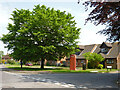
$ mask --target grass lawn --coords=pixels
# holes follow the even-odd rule
[[[22,70],[20,66],[21,65],[6,65],[7,68],[9,68],[20,71],[48,71],[52,73],[87,73],[96,72],[96,71],[100,73],[112,72],[117,71],[119,71],[117,69],[113,69],[110,71],[109,69],[107,72],[107,69],[91,69],[81,70],[83,69],[79,67],[78,66],[74,72],[74,70],[70,70],[69,67],[64,67],[50,66],[45,66],[45,69],[41,69],[39,65],[29,66],[25,66],[24,64]]]

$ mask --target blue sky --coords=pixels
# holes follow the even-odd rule
[[[88,14],[91,10],[90,8],[86,13],[85,9],[85,5],[84,7],[81,2],[79,5],[77,2],[79,0],[15,0],[17,1],[13,0],[2,0],[4,1],[0,1],[0,36],[2,36],[2,34],[7,34],[8,32],[7,28],[6,28],[8,24],[8,23],[12,23],[12,21],[8,19],[10,18],[13,10],[15,10],[15,8],[20,9],[28,9],[32,10],[34,7],[34,5],[39,5],[37,4],[43,5],[47,5],[45,6],[53,8],[57,10],[58,9],[62,11],[65,11],[70,13],[76,18],[74,18],[77,24],[76,26],[79,28],[81,28],[80,39],[78,39],[79,43],[77,44],[82,45],[95,44],[99,44],[105,41],[106,41],[106,37],[102,35],[98,34],[96,34],[96,33],[106,27],[102,25],[96,26],[89,22],[89,23],[86,24],[88,25],[83,25],[85,24],[85,20],[88,16]],[[0,51],[3,50],[5,55],[7,53],[7,49],[4,48],[5,45],[0,41]]]

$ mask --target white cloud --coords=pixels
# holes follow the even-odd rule
[[[9,14],[12,12],[9,7],[5,7],[1,4],[3,3],[0,3],[0,13],[1,11],[0,16],[0,24],[1,24],[5,23],[3,24],[10,22],[11,22],[9,18],[10,18],[11,15]]]
[[[0,13],[1,11],[0,16],[0,35],[1,37],[3,33],[4,34],[8,33],[7,28],[6,28],[8,24],[8,22],[11,22],[10,18],[9,20],[10,16],[10,13],[8,12],[10,12],[8,7],[4,7],[1,2],[0,4]]]
[[[0,2],[78,2],[78,0],[0,0]]]
[[[3,47],[6,45],[2,45],[4,44],[0,41],[0,51],[4,51],[4,54],[7,54],[7,49]]]
[[[96,33],[106,27],[103,25],[96,26],[91,23],[88,23],[88,24],[82,27],[79,41],[81,42],[79,44],[87,45],[90,44],[99,44],[105,41],[106,41],[106,39],[107,37],[103,35],[99,34],[96,34]]]
[[[7,34],[8,32],[6,28],[8,23],[9,21],[10,23],[9,17],[10,19],[9,8],[8,7],[4,7],[1,2],[0,5],[0,36],[1,38],[2,34]],[[7,53],[7,49],[3,47],[5,46],[1,40],[0,42],[0,51],[4,51],[4,55],[5,54]]]
[[[89,31],[80,36],[80,43],[79,44],[87,45],[90,44],[99,44],[103,42],[104,41],[106,41],[106,37],[105,37],[102,35],[97,34],[92,31]]]

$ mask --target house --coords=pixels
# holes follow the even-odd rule
[[[2,60],[6,60],[11,59],[13,58],[8,55],[8,54],[3,56],[2,55]]]
[[[66,61],[66,57],[65,57],[60,60],[45,60],[45,63],[43,64],[48,65],[52,65],[57,66],[55,65],[59,66],[61,64],[65,65]]]
[[[103,42],[102,44],[98,44],[86,45],[79,45],[80,52],[76,52],[76,63],[77,67],[82,67],[82,64],[85,63],[86,63],[86,67],[88,63],[88,60],[86,60],[83,54],[87,52],[96,53],[100,54],[106,59],[102,62],[100,63],[103,64],[104,68],[108,67],[106,66],[112,66],[112,68],[116,69],[120,69],[120,42],[111,43]],[[67,64],[65,65],[69,66],[70,60],[70,58],[66,58],[66,62]]]

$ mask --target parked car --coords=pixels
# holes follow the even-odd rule
[[[31,63],[27,63],[26,66],[32,66],[32,64]]]

